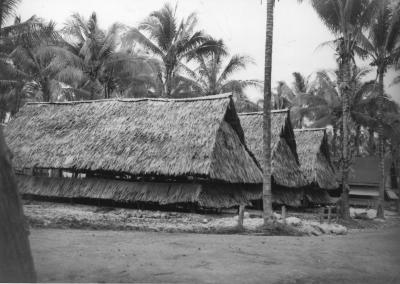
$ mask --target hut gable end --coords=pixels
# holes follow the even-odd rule
[[[272,135],[271,139],[272,159],[272,174],[274,182],[279,185],[286,187],[302,187],[306,185],[306,181],[300,170],[298,159],[297,160],[296,148],[293,137],[294,137],[293,130],[290,121],[288,110],[277,110],[271,112],[271,129]],[[246,113],[238,114],[245,134],[246,144],[253,153],[261,165],[263,161],[263,112],[255,112],[253,113]]]
[[[329,151],[329,146],[325,129],[321,128],[316,129],[297,129],[294,131],[296,139],[298,154],[302,171],[306,177],[307,181],[311,184],[314,184],[323,189],[334,189],[338,187],[335,176],[334,168],[331,163]]]
[[[219,157],[215,154],[219,139],[220,128],[234,136],[230,141],[226,136],[223,143],[238,143],[233,148],[242,149],[243,133],[234,109],[231,95],[223,94],[209,97],[182,99],[119,99],[92,101],[57,103],[36,103],[25,106],[13,121],[6,126],[6,138],[14,154],[14,164],[17,169],[38,167],[45,168],[72,168],[77,170],[122,172],[138,176],[160,176],[179,177],[188,175],[230,182],[254,183],[261,181],[261,173],[256,171],[257,166],[246,150],[239,155],[235,150],[229,154],[236,156],[230,160],[243,166],[245,173],[236,175],[236,171],[223,172],[221,167],[213,166]],[[238,167],[238,164],[231,164],[230,167]],[[223,149],[216,151],[221,154]]]

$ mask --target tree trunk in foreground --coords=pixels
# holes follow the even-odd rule
[[[385,180],[384,157],[384,148],[383,125],[382,118],[383,112],[382,114],[383,101],[384,89],[383,80],[384,74],[382,70],[380,70],[378,75],[379,81],[379,91],[378,98],[377,102],[378,106],[377,116],[378,120],[378,145],[379,167],[379,175],[380,179],[379,188],[379,198],[377,204],[377,218],[384,218],[384,198]],[[378,66],[378,70],[380,69]]]
[[[374,155],[375,153],[375,148],[374,133],[374,129],[370,127],[368,130],[369,136],[368,144],[369,152],[370,155]]]
[[[1,126],[0,128],[0,282],[35,282],[36,278],[28,237],[28,232],[25,226],[23,213],[13,173],[11,167],[11,155],[6,146],[3,136]]]
[[[349,172],[350,161],[349,152],[349,131],[348,124],[350,119],[349,104],[350,67],[350,63],[348,57],[344,61],[342,67],[342,76],[343,80],[341,89],[342,95],[342,135],[343,133],[342,142],[342,190],[340,211],[342,219],[350,219],[349,202],[349,184],[348,186]]]
[[[264,85],[263,126],[263,216],[265,225],[271,222],[273,217],[272,204],[271,175],[272,170],[271,167],[271,83],[272,61],[273,26],[274,4],[275,0],[267,0],[267,8],[266,33],[265,56]]]

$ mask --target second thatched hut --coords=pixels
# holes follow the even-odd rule
[[[273,203],[278,204],[282,204],[297,207],[301,206],[304,198],[304,187],[307,186],[307,182],[301,170],[297,154],[295,138],[292,126],[290,120],[290,114],[289,110],[274,110],[271,115],[271,127],[272,137],[271,141],[272,157],[272,189]],[[246,142],[249,148],[254,154],[260,164],[262,163],[263,143],[263,112],[254,112],[252,113],[243,113],[239,114],[240,121],[242,125],[245,134]]]
[[[311,129],[294,129],[298,154],[300,163],[300,167],[307,180],[308,184],[309,184],[305,192],[307,199],[310,203],[324,204],[332,202],[332,199],[329,197],[328,190],[333,190],[338,188],[334,167],[331,163],[329,145],[325,128],[315,128]]]

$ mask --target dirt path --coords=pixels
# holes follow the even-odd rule
[[[400,283],[400,226],[381,231],[355,232],[345,236],[299,237],[272,237],[232,235],[177,234],[154,232],[94,231],[47,229],[32,229],[30,238],[39,282],[131,282],[218,283],[385,283]]]

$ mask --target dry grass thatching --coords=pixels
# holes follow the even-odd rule
[[[275,204],[284,205],[294,207],[301,207],[302,205],[302,201],[304,198],[304,189],[281,187],[277,186],[272,188],[272,202]]]
[[[289,111],[287,110],[281,110],[277,111],[272,111],[271,129],[272,133],[271,145],[272,149],[272,174],[274,182],[281,186],[295,188],[306,186],[307,183],[300,169],[297,156],[293,130],[290,122]],[[262,161],[263,129],[263,115],[261,112],[247,113],[238,114],[245,134],[246,143],[251,151],[252,151],[261,165]]]
[[[338,188],[334,168],[330,160],[329,144],[327,138],[326,131],[322,127],[317,129],[297,129],[294,131],[297,144],[297,149],[301,168],[308,182],[317,186],[320,188],[329,190]]]
[[[85,198],[109,200],[113,200],[117,202],[153,202],[161,205],[179,203],[193,203],[203,207],[218,208],[227,208],[243,204],[249,204],[249,200],[258,192],[256,185],[251,186],[247,185],[211,184],[171,183],[135,182],[95,178],[86,178],[82,179],[70,178],[53,178],[18,175],[17,178],[20,193],[38,196],[73,198]]]
[[[80,102],[54,103],[31,103],[24,107],[5,129],[7,141],[14,155],[14,165],[16,169],[31,168],[51,168],[72,169],[76,171],[105,171],[126,173],[134,176],[183,177],[190,176],[231,183],[262,183],[262,175],[256,161],[244,144],[244,137],[240,122],[235,110],[231,95],[224,94],[210,97],[183,99],[120,99]]]

